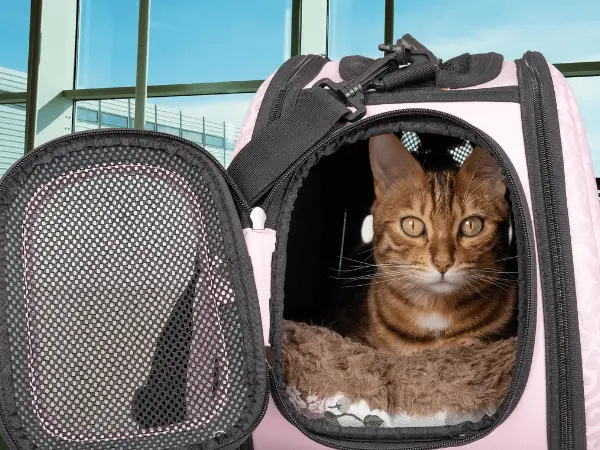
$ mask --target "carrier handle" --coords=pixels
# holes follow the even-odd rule
[[[295,161],[324,137],[344,118],[353,113],[350,109],[328,90],[317,88],[311,88],[305,90],[295,106],[284,114],[281,118],[261,128],[233,159],[227,170],[251,206],[255,205],[271,188],[278,179],[293,165]]]
[[[316,82],[313,88],[305,89],[295,106],[278,119],[261,128],[241,150],[233,160],[227,169],[251,207],[255,206],[273,186],[276,182],[299,158],[332,130],[341,120],[350,121],[360,120],[366,113],[363,91],[376,86],[377,82],[383,82],[392,87],[400,83],[405,83],[434,75],[442,62],[411,36],[407,34],[400,39],[395,46],[389,46],[391,52],[374,62],[364,73],[352,80],[344,83],[336,83],[329,79],[323,79]],[[397,66],[408,62],[412,64],[399,70]],[[259,168],[255,167],[257,162],[261,162]]]

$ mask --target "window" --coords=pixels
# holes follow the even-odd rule
[[[22,93],[22,98],[12,100],[16,103],[0,104],[0,177],[17,160],[23,155],[25,147],[25,125],[26,111],[24,102],[26,98],[29,45],[29,35],[30,1],[26,0],[12,2],[3,2],[0,11],[0,96],[4,93]]]
[[[127,116],[122,116],[114,114],[102,112],[102,125],[109,127],[115,127],[126,128],[128,125],[128,120]]]
[[[21,0],[17,1],[3,1],[0,10],[0,43],[2,43],[0,49],[0,91],[7,91],[11,92],[22,91],[26,91],[26,76],[28,68],[29,36],[30,1],[26,0]]]
[[[205,142],[207,146],[211,146],[219,148],[224,148],[225,144],[225,141],[223,137],[215,136],[210,134],[206,134],[205,137]],[[213,124],[209,122],[210,123],[208,125],[212,128],[218,128],[219,124]],[[215,130],[213,131],[217,131],[219,130]]]
[[[228,95],[211,95],[184,97],[153,98],[148,100],[146,111],[147,117],[156,117],[160,132],[162,127],[171,127],[174,135],[181,129],[181,136],[203,147],[208,151],[222,164],[226,167],[229,165],[242,123],[252,98],[252,94],[232,94]]]
[[[0,105],[0,175],[4,174],[7,169],[17,160],[23,155],[25,142],[25,116],[26,112],[24,103],[15,105]]]
[[[174,126],[163,125],[159,124],[157,127],[157,131],[178,136],[180,135],[180,128],[172,127]]]
[[[93,123],[98,123],[98,111],[93,110],[82,107],[78,107],[80,108],[77,108],[77,121]]]
[[[203,134],[198,132],[197,132],[184,129],[182,131],[182,137],[191,141],[199,145],[203,145]]]
[[[266,0],[241,1],[237,0],[204,1],[190,0],[179,0],[176,8],[171,0],[151,0],[149,61],[148,74],[149,84],[165,84],[264,79],[289,57],[291,16],[291,0],[276,1]]]
[[[409,32],[422,42],[439,57],[445,60],[466,52],[477,53],[494,51],[503,54],[507,60],[519,58],[528,50],[538,50],[552,63],[600,60],[600,3],[596,0],[576,0],[568,2],[557,0],[506,0],[502,2],[455,0],[451,4],[443,0],[405,0],[395,2],[394,29],[397,37]]]
[[[139,4],[137,0],[81,0],[80,15],[77,75],[77,86],[81,88],[102,87],[130,86],[135,85],[136,73],[137,41],[137,28]],[[10,3],[22,3],[19,1]]]
[[[330,0],[329,21],[329,57],[336,60],[349,55],[359,55],[376,58],[381,57],[383,53],[378,50],[378,45],[384,43],[384,0]]]
[[[76,109],[74,131],[82,131],[103,128],[133,128],[134,124],[133,120],[134,116],[135,104],[133,100],[129,99],[114,99],[116,100],[88,101],[82,101],[76,103]]]

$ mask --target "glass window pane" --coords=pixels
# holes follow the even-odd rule
[[[241,1],[237,0],[204,1],[192,0],[180,0],[174,8],[172,0],[151,0],[151,14],[148,80],[149,84],[166,84],[263,79],[278,68],[289,56],[291,44],[291,0],[278,1],[266,0]]]
[[[16,105],[0,105],[0,176],[4,174],[9,167],[24,154],[25,132],[25,104],[18,104]]]
[[[596,177],[600,178],[600,81],[600,77],[569,78],[569,82],[574,91],[582,114],[591,152]]]
[[[466,52],[479,53],[494,51],[502,54],[509,60],[521,57],[528,49],[542,52],[549,61],[554,63],[593,60],[600,60],[600,2],[596,0],[529,0],[479,1],[455,0],[451,2],[444,0],[404,0],[395,2],[394,27],[396,38],[409,32],[438,56],[445,60]]]
[[[118,100],[86,101],[80,101],[76,103],[76,112],[75,131],[80,131],[103,128],[134,128],[134,122],[135,102],[131,99],[116,99]]]
[[[137,48],[138,0],[81,0],[80,12],[79,49],[77,81],[77,86],[81,88],[128,86],[135,85]]]
[[[26,91],[26,75],[28,68],[30,1],[25,0],[10,1],[6,0],[1,2],[0,11],[0,91],[16,92],[19,91]]]
[[[87,122],[92,123],[98,123],[98,111],[97,111],[82,107],[78,107],[77,109],[76,120],[79,121]]]
[[[128,117],[120,115],[102,112],[101,118],[102,126],[126,128],[128,125]]]
[[[384,42],[385,0],[330,0],[328,54],[330,58],[338,60],[344,56],[353,55],[361,55],[376,58],[384,55],[378,49],[378,45]]]
[[[172,134],[176,136],[179,136],[180,132],[180,128],[178,128],[171,126],[158,124],[157,129],[157,131],[169,134]]]
[[[208,96],[153,98],[148,100],[146,111],[146,118],[156,118],[159,131],[168,132],[172,134],[179,134],[184,138],[196,143],[206,149],[222,164],[226,167],[229,165],[235,144],[239,135],[239,131],[253,95],[254,94],[234,94],[232,95],[214,95]]]

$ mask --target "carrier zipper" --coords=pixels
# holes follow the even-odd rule
[[[575,383],[572,367],[571,355],[574,350],[571,342],[566,300],[567,296],[562,249],[558,229],[558,212],[556,202],[556,188],[552,178],[552,173],[560,168],[553,168],[550,156],[550,145],[548,131],[548,119],[543,105],[541,76],[536,67],[526,54],[523,59],[533,87],[533,101],[535,120],[535,130],[543,191],[541,195],[545,206],[546,224],[551,249],[556,249],[546,263],[549,267],[549,271],[552,275],[552,282],[556,311],[555,331],[556,335],[556,347],[552,353],[557,355],[558,378],[559,428],[559,450],[569,450],[573,448],[573,437],[574,431],[572,390]]]
[[[277,192],[284,184],[289,176],[293,173],[315,152],[333,142],[344,134],[354,131],[367,128],[374,123],[380,123],[391,119],[408,118],[435,118],[445,120],[461,127],[477,135],[495,155],[508,181],[515,192],[517,184],[511,171],[505,162],[495,143],[477,128],[462,119],[440,111],[416,108],[382,113],[338,129],[329,136],[321,140],[299,158],[280,178],[264,201],[262,209],[267,211]],[[523,375],[524,368],[530,367],[534,344],[531,317],[531,297],[528,291],[524,317],[522,351],[518,360],[513,378],[513,385],[509,394],[497,413],[497,420],[487,429],[469,434],[464,433],[450,440],[440,440],[437,444],[421,446],[417,443],[410,450],[430,450],[469,443],[486,435],[496,428],[516,396],[516,385]],[[276,404],[284,416],[309,438],[317,442],[330,447],[347,450],[349,447],[337,446],[321,438],[317,435],[305,429],[296,419],[285,403],[275,378],[275,374],[271,373],[271,389],[275,394]],[[394,447],[393,443],[379,440],[385,450],[405,449],[408,442],[404,440],[401,447]],[[526,217],[527,212],[524,207],[520,196],[515,196],[515,203],[521,217]],[[525,259],[528,265],[531,260],[532,253],[529,239],[525,239]],[[350,442],[360,443],[366,441],[357,439],[344,439]],[[526,266],[530,273],[532,268]],[[339,438],[331,437],[335,439],[344,440]],[[392,444],[384,447],[384,444]]]
[[[267,384],[264,397],[263,402],[260,413],[245,434],[241,437],[233,441],[225,443],[221,446],[214,448],[217,450],[228,447],[233,447],[234,450],[240,445],[245,442],[248,438],[256,429],[264,417],[267,411],[269,402],[269,382],[270,374],[269,369],[267,364],[266,372],[267,380]]]
[[[0,408],[0,422],[4,431],[5,431],[4,436],[0,435],[0,439],[4,438],[2,437],[7,437],[9,441],[4,440],[7,445],[12,444],[12,446],[18,450],[23,450],[23,449],[17,442],[13,437],[11,432],[7,425],[7,422],[3,412],[3,408]]]
[[[193,142],[174,135],[169,134],[156,131],[128,129],[112,129],[106,129],[94,131],[86,131],[70,134],[53,140],[46,143],[26,154],[7,170],[0,181],[0,186],[3,186],[5,179],[14,171],[31,158],[53,146],[69,140],[74,136],[94,136],[122,134],[132,135],[133,134],[168,138],[190,146],[200,151],[214,163],[215,163],[222,176],[224,177],[239,205],[247,215],[249,217],[252,209],[237,186],[234,180],[213,155],[200,146]]]
[[[258,426],[264,417],[268,408],[269,400],[269,388],[267,387],[260,413],[247,432],[241,437],[233,441],[225,443],[215,448],[217,450],[231,446],[236,447],[246,441],[248,438]],[[10,443],[18,450],[23,450],[23,449],[12,436],[11,432],[7,427],[5,417],[2,408],[0,408],[0,419],[6,433],[4,434],[10,439]],[[270,371],[267,366],[266,375],[269,380],[271,376]],[[268,380],[266,384],[269,384]]]
[[[296,86],[298,79],[302,76],[302,69],[310,63],[318,59],[322,59],[323,57],[319,55],[308,55],[292,69],[289,80],[279,87],[274,103],[269,115],[268,124],[280,118],[282,111],[291,88],[296,87],[300,90],[305,86]]]

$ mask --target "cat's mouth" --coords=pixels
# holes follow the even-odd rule
[[[422,281],[425,288],[436,294],[451,294],[459,288],[461,284],[461,277],[456,269],[452,268],[443,274],[433,268],[431,268],[422,274]]]
[[[426,287],[435,293],[440,294],[449,294],[455,291],[458,287],[458,285],[442,278],[438,281],[428,284]]]

